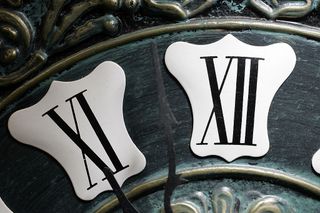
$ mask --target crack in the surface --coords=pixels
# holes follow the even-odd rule
[[[165,186],[164,199],[164,209],[166,213],[172,213],[171,204],[171,197],[175,189],[180,183],[180,176],[176,172],[176,156],[174,144],[174,139],[173,135],[172,124],[176,124],[177,122],[170,108],[166,95],[163,78],[161,71],[161,64],[158,52],[157,44],[153,41],[151,44],[153,60],[156,73],[155,77],[156,77],[157,88],[158,92],[160,112],[160,120],[162,124],[166,139],[167,149],[167,154],[169,163],[168,168],[168,177],[167,182]]]

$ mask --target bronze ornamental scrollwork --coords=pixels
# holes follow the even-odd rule
[[[190,2],[186,1],[183,5],[176,2],[164,2],[153,0],[128,0],[124,1],[120,0],[97,0],[83,1],[69,5],[69,11],[63,18],[59,18],[62,10],[69,1],[61,0],[56,1],[51,1],[47,13],[42,22],[41,37],[41,43],[36,46],[41,46],[34,50],[31,57],[27,60],[26,65],[13,71],[5,76],[0,78],[0,86],[4,86],[17,83],[24,80],[31,74],[38,71],[46,62],[48,55],[49,55],[74,46],[95,35],[102,32],[112,37],[120,33],[121,25],[121,17],[114,15],[120,9],[134,12],[141,8],[151,11],[159,12],[159,14],[170,16],[174,19],[185,19],[190,18],[198,14],[212,6],[216,2],[213,0],[207,0],[195,8],[190,10],[186,8]],[[32,42],[33,32],[26,18],[14,11],[6,10],[1,10],[0,13],[1,28],[3,33],[8,35],[12,39],[17,36],[15,30],[4,24],[7,22],[11,23],[21,31],[21,37],[24,42],[24,47],[29,48]],[[70,32],[70,28],[74,26],[78,19],[97,8],[104,8],[106,14],[94,19],[90,19]],[[13,48],[3,50],[1,57],[3,65],[14,61],[19,51]],[[20,6],[21,1],[8,1],[9,5]]]
[[[210,206],[212,205],[213,212],[226,213],[236,213],[240,211],[241,202],[238,201],[234,191],[230,188],[225,186],[215,189],[212,193],[212,198],[211,203],[209,198],[204,193],[200,192],[196,192],[188,196],[179,199],[175,201],[172,205],[173,212],[180,213],[192,213],[209,212]],[[267,195],[263,195],[256,191],[246,192],[252,196],[256,196],[254,201],[249,202],[246,212],[251,213],[265,213],[269,212],[276,213],[291,213],[295,212],[289,203],[289,202],[284,199],[277,196]],[[195,202],[191,200],[199,200]]]
[[[0,85],[4,86],[17,83],[24,80],[32,73],[36,72],[46,63],[47,57],[55,53],[74,46],[99,33],[104,33],[112,37],[121,34],[121,16],[114,15],[120,10],[123,10],[134,13],[140,9],[156,13],[161,16],[172,18],[172,20],[180,20],[192,18],[213,7],[218,2],[215,0],[206,0],[199,3],[187,0],[182,3],[174,2],[165,2],[154,0],[128,0],[124,1],[116,0],[99,0],[83,1],[74,4],[68,5],[69,11],[63,18],[59,18],[61,12],[67,3],[65,0],[59,0],[55,1],[50,1],[50,5],[46,15],[42,21],[41,38],[41,43],[36,45],[40,47],[33,50],[32,56],[28,58],[25,66],[12,71],[5,76],[0,78]],[[18,55],[30,48],[34,33],[30,24],[24,15],[11,10],[2,9],[0,18],[2,34],[14,41],[18,30],[23,42],[22,50],[13,47],[7,48],[2,44],[2,48],[1,60],[3,64],[13,63]],[[317,7],[316,2],[311,0],[286,2],[272,1],[272,6],[261,0],[251,0],[246,4],[255,11],[261,13],[270,19],[285,18],[297,18],[306,16]],[[73,27],[79,18],[98,8],[103,8],[107,12],[100,17],[88,20],[80,26]],[[14,7],[18,7],[22,5],[22,1],[2,1]],[[13,25],[9,27],[8,22]],[[60,24],[56,25],[57,21]],[[73,28],[70,32],[71,27]]]

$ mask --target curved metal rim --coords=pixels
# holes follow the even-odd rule
[[[120,36],[119,37],[98,43],[67,57],[64,59],[59,61],[45,69],[38,75],[25,83],[13,91],[0,102],[0,111],[4,110],[11,103],[31,88],[35,87],[38,83],[63,70],[82,60],[107,50],[127,43],[168,33],[192,30],[218,29],[231,30],[252,30],[250,29],[258,30],[273,31],[298,35],[303,36],[317,40],[320,40],[320,30],[317,28],[305,25],[295,23],[280,21],[268,21],[259,19],[247,18],[231,18],[202,19],[200,20],[194,20],[186,22],[153,27],[137,31]]]
[[[307,181],[301,178],[291,175],[285,173],[277,170],[260,167],[245,166],[237,165],[220,165],[212,167],[200,168],[186,170],[179,172],[181,178],[188,179],[200,179],[204,177],[213,176],[222,176],[225,178],[236,177],[236,179],[243,179],[246,177],[255,178],[255,180],[261,180],[269,182],[276,182],[293,187],[304,190],[304,192],[309,193],[317,197],[320,197],[320,187],[313,183]],[[134,200],[140,197],[163,187],[166,182],[167,178],[166,177],[162,177],[157,179],[143,183],[129,190],[126,194],[129,200]],[[119,205],[118,201],[114,196],[108,202],[97,209],[95,213],[103,213],[111,211]]]

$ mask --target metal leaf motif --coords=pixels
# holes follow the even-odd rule
[[[172,202],[171,205],[172,211],[175,213],[209,213],[209,207],[210,203],[206,195],[202,192],[195,192],[190,195],[185,196],[177,199]],[[161,213],[165,213],[164,209],[161,209]]]
[[[277,0],[272,0],[270,4],[273,6],[271,6],[262,0],[250,0],[248,5],[250,5],[266,16],[271,19],[282,18],[296,18],[303,17],[313,10],[313,1],[311,0],[299,1],[290,1],[280,2]]]
[[[204,192],[196,192],[188,196],[185,196],[177,199],[172,202],[172,208],[173,212],[178,213],[237,213],[241,212],[246,213],[295,213],[294,208],[290,205],[288,201],[278,196],[272,195],[264,195],[259,192],[255,191],[249,191],[243,195],[250,195],[254,194],[254,199],[250,201],[248,206],[249,207],[245,208],[246,205],[239,200],[236,194],[233,189],[229,187],[223,186],[213,190],[212,193],[211,200]],[[240,210],[241,205],[244,205],[245,210],[241,211]],[[163,208],[160,212],[164,212]]]
[[[288,202],[281,198],[276,196],[265,196],[252,203],[250,207],[249,205],[248,213],[292,213],[296,212],[288,205]]]
[[[236,199],[233,190],[227,187],[222,187],[220,188],[219,188],[213,192],[212,200],[214,211],[216,213],[233,213],[236,205]]]

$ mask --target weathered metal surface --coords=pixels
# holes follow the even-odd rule
[[[108,12],[108,16],[102,16],[100,10],[93,9],[89,16],[72,22],[71,18],[61,18],[61,14],[77,14],[76,10],[72,9],[74,4],[79,4],[77,8],[82,13],[86,8],[84,0],[77,3],[69,3],[56,16],[61,20],[57,22],[61,29],[47,36],[55,23],[45,15],[57,13],[57,9],[48,10],[49,6],[53,8],[63,6],[64,1],[55,1],[56,5],[49,1],[31,1],[24,3],[17,1],[1,1],[0,22],[4,42],[0,42],[2,54],[14,48],[19,50],[16,55],[11,52],[2,63],[0,68],[6,85],[19,82],[10,86],[2,87],[0,107],[2,111],[0,122],[0,196],[14,212],[88,212],[121,211],[116,199],[111,192],[103,193],[93,201],[85,202],[76,197],[69,179],[64,171],[52,157],[34,148],[17,143],[9,134],[7,128],[8,117],[14,111],[36,103],[46,92],[52,80],[74,80],[86,75],[101,62],[107,60],[115,61],[125,70],[127,83],[124,104],[124,117],[130,135],[135,143],[147,158],[147,167],[142,173],[128,180],[122,188],[140,212],[160,212],[163,208],[163,189],[166,182],[168,163],[166,136],[162,121],[163,117],[160,101],[167,107],[174,142],[177,172],[181,174],[182,183],[174,192],[172,203],[174,212],[318,212],[320,205],[320,177],[311,168],[311,156],[319,149],[320,79],[319,69],[320,33],[318,29],[317,2],[312,1],[282,4],[274,1],[265,6],[261,1],[236,2],[230,1],[215,2],[203,1],[214,5],[200,14],[207,18],[173,24],[177,19],[167,19],[167,12],[160,10],[155,18],[145,7],[147,1],[141,4],[142,12],[133,10],[135,14],[120,11]],[[189,147],[192,125],[192,113],[186,94],[178,83],[167,71],[163,61],[166,48],[175,41],[186,41],[197,44],[204,44],[216,42],[229,32],[245,43],[262,46],[279,42],[284,42],[292,46],[297,56],[297,64],[292,74],[281,87],[274,98],[269,113],[268,130],[271,147],[267,155],[258,159],[250,158],[242,158],[230,163],[216,157],[199,158],[192,154]],[[305,17],[301,20],[293,19],[310,26],[278,21],[272,21],[259,18],[260,14],[271,19]],[[119,26],[114,24],[119,17],[123,27],[117,32]],[[14,38],[16,33],[24,38],[17,43]],[[54,42],[59,38],[66,43],[61,46]],[[100,27],[107,27],[107,34],[101,33]],[[168,24],[160,27],[148,28],[160,24]],[[93,33],[88,36],[85,29]],[[239,18],[223,16],[244,16]],[[110,23],[102,26],[100,22]]]

